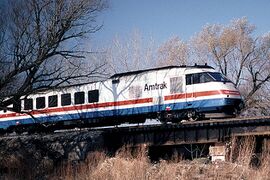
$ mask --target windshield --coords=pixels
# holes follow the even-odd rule
[[[192,84],[204,83],[209,82],[231,82],[230,80],[225,77],[225,76],[218,72],[202,72],[204,73],[187,74],[186,77],[186,83],[187,85]]]
[[[206,73],[212,77],[214,81],[221,82],[232,82],[230,80],[226,78],[223,74],[216,72],[208,72]]]

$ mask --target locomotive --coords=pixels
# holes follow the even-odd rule
[[[0,129],[6,130],[33,127],[52,127],[57,128],[66,127],[79,127],[81,126],[88,127],[114,125],[120,124],[125,122],[132,123],[144,122],[147,118],[157,119],[164,123],[169,122],[175,123],[184,119],[189,120],[201,120],[205,119],[233,117],[240,111],[243,106],[243,101],[239,92],[231,81],[208,65],[195,65],[193,66],[169,66],[135,71],[116,74],[103,81],[84,84],[79,84],[41,92],[27,96],[22,98],[20,102],[22,113],[7,111],[0,111]]]

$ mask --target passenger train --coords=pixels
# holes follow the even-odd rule
[[[147,118],[158,119],[163,123],[170,122],[178,122],[184,119],[198,120],[216,118],[232,117],[236,115],[236,112],[242,110],[243,102],[240,94],[233,83],[220,73],[214,70],[211,66],[205,65],[196,65],[192,66],[171,66],[142,70],[116,74],[104,81],[59,88],[54,90],[45,91],[22,98],[21,103],[21,113],[0,110],[0,129],[5,130],[34,127],[78,127],[82,126],[87,127],[111,125],[121,124],[122,122],[135,123],[144,122]]]

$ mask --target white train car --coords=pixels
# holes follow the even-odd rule
[[[89,126],[112,125],[127,122],[133,123],[142,122],[147,118],[157,118],[164,122],[169,121],[179,121],[183,119],[194,119],[192,120],[221,117],[234,116],[236,111],[241,110],[242,100],[241,95],[232,82],[211,67],[206,65],[202,66],[194,65],[196,66],[171,66],[117,74],[104,81],[86,84],[77,85],[31,95],[21,100],[21,113],[5,111],[0,111],[0,129],[40,125],[41,124],[63,126],[73,126],[84,125]]]

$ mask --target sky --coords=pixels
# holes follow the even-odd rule
[[[103,28],[92,36],[92,42],[98,46],[104,46],[117,36],[122,37],[128,36],[135,31],[140,33],[142,37],[147,38],[151,36],[156,42],[160,43],[164,42],[174,36],[177,36],[186,41],[198,32],[207,24],[229,24],[231,20],[243,17],[247,17],[250,23],[257,27],[256,32],[257,35],[262,35],[270,30],[270,0],[109,0],[109,7],[98,16],[98,21],[103,24]]]

